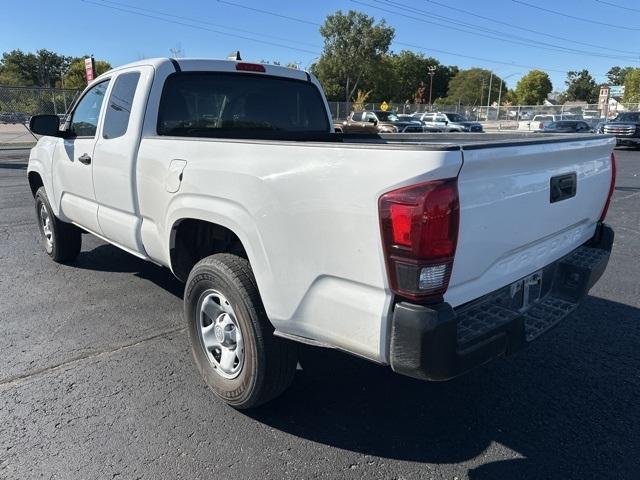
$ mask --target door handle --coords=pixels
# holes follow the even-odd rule
[[[79,157],[78,156],[78,161],[86,165],[89,165],[91,162],[91,157],[86,153],[84,153],[84,154]]]

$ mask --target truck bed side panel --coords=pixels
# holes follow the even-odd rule
[[[456,176],[463,161],[459,149],[428,150],[423,148],[380,145],[347,145],[324,143],[223,140],[152,137],[142,139],[138,163],[139,195],[143,219],[142,236],[146,251],[160,263],[168,263],[172,224],[183,218],[197,218],[220,224],[234,231],[243,242],[251,263],[268,316],[278,330],[329,344],[378,361],[384,361],[391,299],[381,244],[377,201],[382,193],[413,183]],[[182,184],[176,193],[168,193],[164,182],[172,159],[186,160]]]

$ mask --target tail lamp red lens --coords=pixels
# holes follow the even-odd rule
[[[459,223],[459,202],[457,186],[457,180],[454,178],[415,185],[392,191],[382,195],[379,201],[379,209],[384,249],[391,288],[396,294],[416,301],[425,300],[442,295],[447,289],[451,273],[457,242]]]
[[[611,177],[610,186],[607,198],[602,213],[600,217],[600,222],[604,222],[609,208],[610,204],[615,188],[617,169],[615,155],[613,151],[610,156],[611,168]]]
[[[266,72],[265,66],[261,64],[245,63],[236,63],[236,70],[241,71],[261,72],[262,73]]]

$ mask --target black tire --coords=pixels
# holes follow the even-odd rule
[[[184,312],[191,342],[192,352],[196,365],[204,380],[217,396],[231,406],[238,409],[248,409],[264,404],[282,393],[292,383],[297,364],[297,348],[294,343],[273,335],[274,329],[266,315],[249,262],[245,258],[225,253],[206,257],[195,265],[190,274],[186,284],[184,298]],[[210,352],[206,350],[201,332],[200,306],[208,294],[213,291],[221,293],[228,301],[233,311],[243,339],[244,349],[243,365],[235,378],[224,378],[212,361]]]
[[[40,187],[37,191],[35,197],[35,203],[36,215],[41,236],[47,254],[55,261],[59,263],[65,263],[70,262],[76,259],[81,249],[81,230],[73,224],[67,223],[62,221],[55,216],[51,207],[44,187]],[[48,220],[48,233],[50,241],[45,233],[45,224],[44,220],[43,209],[45,209]]]

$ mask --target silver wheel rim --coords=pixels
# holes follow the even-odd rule
[[[41,229],[47,251],[51,252],[53,248],[54,241],[53,237],[53,233],[50,216],[44,204],[41,201],[39,211],[39,217]]]
[[[202,347],[207,357],[217,374],[227,379],[235,378],[240,374],[244,361],[244,346],[242,333],[234,311],[226,297],[217,290],[207,290],[201,295],[196,313],[197,329]]]

